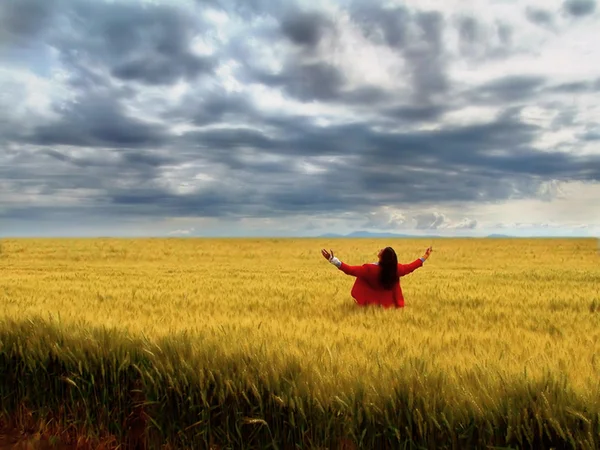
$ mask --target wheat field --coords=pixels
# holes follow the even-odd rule
[[[53,395],[41,394],[45,388],[11,378],[0,385],[5,414],[14,414],[23,403],[44,411],[69,402],[79,406],[62,412],[92,433],[99,431],[83,419],[97,413],[95,424],[115,434],[126,435],[125,427],[109,425],[116,415],[127,411],[92,412],[92,396],[97,405],[112,404],[109,395],[131,395],[95,378],[82,388],[93,373],[105,373],[112,357],[114,368],[136,362],[140,373],[144,402],[165,403],[167,384],[192,406],[191,391],[201,397],[209,381],[222,387],[219,396],[238,423],[224,422],[198,411],[179,417],[177,426],[170,423],[164,409],[152,410],[145,441],[176,446],[215,442],[224,447],[290,448],[291,442],[302,442],[302,448],[330,447],[343,440],[361,448],[409,443],[414,448],[458,448],[469,446],[596,448],[600,445],[600,253],[595,239],[437,239],[4,239],[0,256],[0,352],[7,374],[11,364],[31,380],[43,372],[47,378],[49,361],[60,361],[62,372],[88,401],[83,404],[59,382]],[[401,280],[407,307],[398,311],[356,307],[350,295],[353,280],[322,258],[320,248],[332,249],[342,261],[354,265],[375,261],[378,249],[392,245],[403,263],[413,262],[431,244],[434,252],[424,266]],[[162,377],[163,384],[151,380]]]

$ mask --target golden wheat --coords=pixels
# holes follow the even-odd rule
[[[200,367],[222,368],[232,361],[244,361],[257,374],[274,383],[290,364],[296,364],[296,404],[310,397],[323,406],[346,405],[361,392],[363,401],[376,407],[398,388],[410,386],[419,398],[441,399],[456,406],[454,423],[463,411],[475,411],[491,419],[501,412],[500,400],[518,382],[533,383],[551,378],[565,384],[591,412],[600,412],[600,261],[595,239],[456,239],[414,240],[230,239],[91,239],[69,240],[38,239],[34,240],[4,240],[1,257],[0,301],[4,326],[42,317],[54,324],[66,335],[86,342],[87,348],[102,349],[98,336],[88,331],[98,328],[123,332],[125,337],[145,339],[147,353],[157,358],[153,362],[169,373],[177,373],[186,364],[191,374]],[[357,307],[349,295],[353,280],[322,259],[320,248],[332,248],[340,259],[352,265],[376,260],[377,250],[386,244],[395,247],[401,262],[412,262],[432,243],[434,252],[424,266],[401,280],[407,307],[399,311]],[[168,361],[155,355],[172,354]]]

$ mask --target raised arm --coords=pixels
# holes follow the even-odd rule
[[[407,275],[411,273],[418,268],[422,266],[425,260],[424,258],[420,258],[408,264],[398,264],[398,275],[401,277]]]
[[[398,264],[398,275],[402,277],[411,273],[418,268],[423,266],[424,263],[428,258],[432,250],[431,245],[425,252],[424,256],[408,264]]]
[[[336,257],[334,255],[332,250],[330,254],[324,249],[322,249],[322,254],[330,263],[334,265],[340,270],[346,274],[351,276],[358,277],[364,276],[368,270],[367,265],[351,266],[342,262]]]
[[[368,269],[367,265],[365,264],[358,266],[351,266],[341,262],[340,266],[338,266],[339,269],[347,275],[353,276],[356,277],[365,277]]]

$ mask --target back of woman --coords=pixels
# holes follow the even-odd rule
[[[390,247],[380,250],[378,255],[379,259],[378,263],[365,264],[358,266],[350,266],[340,261],[326,250],[322,250],[323,256],[345,273],[357,278],[350,294],[360,306],[370,305],[379,305],[385,307],[404,307],[404,299],[400,283],[400,278],[411,273],[422,265],[432,251],[431,246],[426,250],[425,255],[409,264],[399,264],[395,251]]]

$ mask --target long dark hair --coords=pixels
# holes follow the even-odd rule
[[[380,259],[379,264],[381,268],[380,273],[380,281],[384,289],[391,290],[398,281],[399,279],[397,271],[398,265],[398,261],[397,256],[394,250],[390,247],[386,247],[382,252]]]

